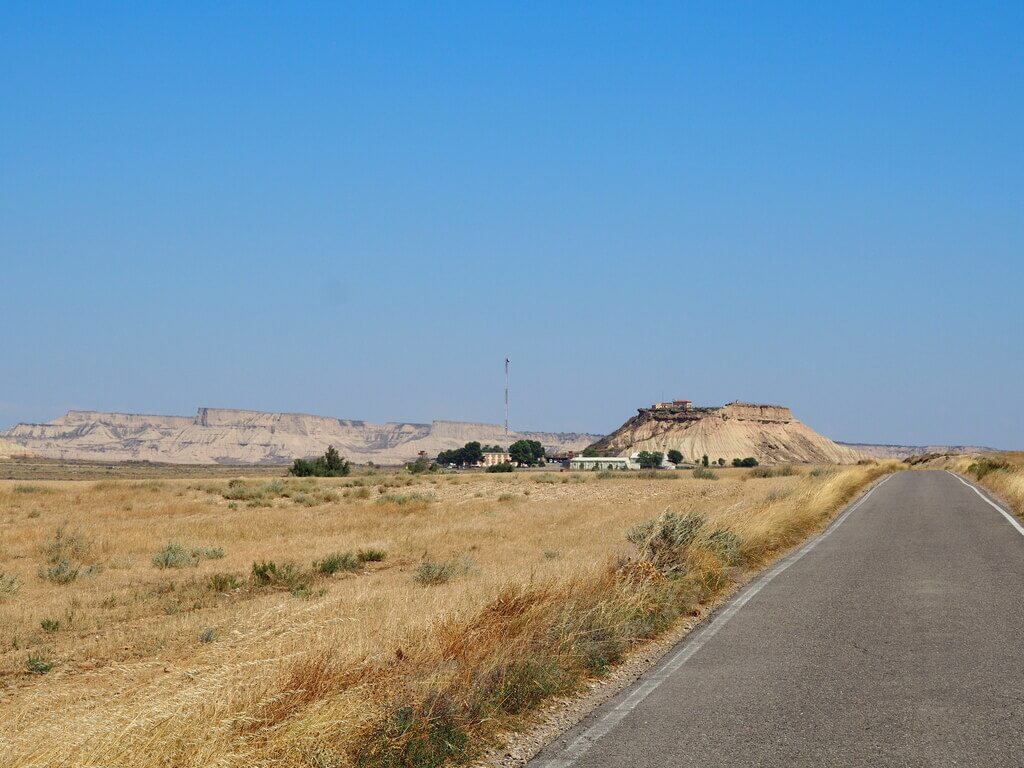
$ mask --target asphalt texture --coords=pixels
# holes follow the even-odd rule
[[[1024,538],[1005,518],[953,475],[938,471],[904,471],[889,477],[812,547],[764,584],[756,580],[718,612],[719,625],[711,638],[696,630],[646,675],[553,742],[530,763],[531,768],[636,768],[672,766],[844,766],[1024,766]]]

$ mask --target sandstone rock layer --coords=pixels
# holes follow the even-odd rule
[[[643,450],[666,452],[671,449],[679,450],[688,461],[698,461],[705,453],[713,462],[720,457],[730,463],[733,458],[754,457],[763,464],[796,463],[854,463],[865,456],[851,447],[840,445],[819,434],[793,417],[788,407],[737,402],[714,408],[644,408],[612,434],[594,443],[593,447],[601,452],[624,455]]]
[[[433,458],[439,451],[459,447],[472,440],[493,444],[506,444],[504,429],[499,425],[434,420],[431,424],[397,423],[380,424],[312,415],[209,408],[199,408],[195,417],[126,414],[86,411],[69,411],[65,416],[45,424],[18,424],[0,436],[33,454],[46,457],[108,461],[143,460],[158,462],[200,464],[285,464],[295,458],[319,455],[331,444],[351,460],[360,463],[396,464],[415,459],[420,450]],[[537,440],[553,451],[580,450],[599,436],[581,433],[509,432],[508,442],[523,438]]]

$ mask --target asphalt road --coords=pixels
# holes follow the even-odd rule
[[[635,768],[671,766],[844,766],[1024,766],[1024,536],[1001,514],[952,474],[936,471],[906,471],[889,477],[812,547],[751,584],[706,625],[683,641],[646,675],[550,745],[530,763],[532,768]]]

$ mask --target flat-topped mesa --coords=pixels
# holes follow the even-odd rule
[[[647,408],[639,408],[637,414],[610,435],[590,446],[602,454],[625,455],[641,450],[665,452],[678,449],[687,461],[700,461],[706,454],[710,461],[752,457],[763,463],[852,463],[863,457],[859,452],[833,442],[795,419],[787,406],[736,402],[716,407],[694,407],[687,399],[655,403]]]
[[[724,419],[731,419],[783,423],[794,421],[791,409],[785,406],[747,403],[736,401],[714,410]]]
[[[330,444],[352,461],[396,464],[415,459],[419,455],[436,456],[439,451],[459,447],[470,441],[505,444],[522,438],[535,439],[555,452],[578,451],[594,440],[597,435],[569,433],[506,432],[500,425],[441,421],[430,424],[390,422],[380,424],[318,415],[201,407],[194,416],[157,416],[74,410],[46,424],[18,424],[0,436],[39,456],[110,461],[141,460],[176,463],[285,464],[295,458],[321,455]]]

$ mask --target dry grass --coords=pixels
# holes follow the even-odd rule
[[[1016,515],[1024,517],[1024,452],[1005,452],[1001,453],[958,457],[944,460],[944,466],[979,482],[997,494],[1008,503]]]
[[[17,586],[0,594],[0,762],[5,766],[254,766],[436,765],[446,759],[463,759],[524,718],[547,696],[570,692],[732,582],[744,568],[761,565],[814,530],[870,481],[893,468],[886,464],[743,482],[742,471],[721,470],[718,483],[683,477],[670,484],[629,476],[607,480],[565,473],[428,477],[380,476],[345,480],[226,481],[66,482],[0,483],[0,579]],[[629,528],[667,512],[704,518],[692,540],[644,558],[625,538]],[[56,556],[79,573],[62,584],[39,576]]]

